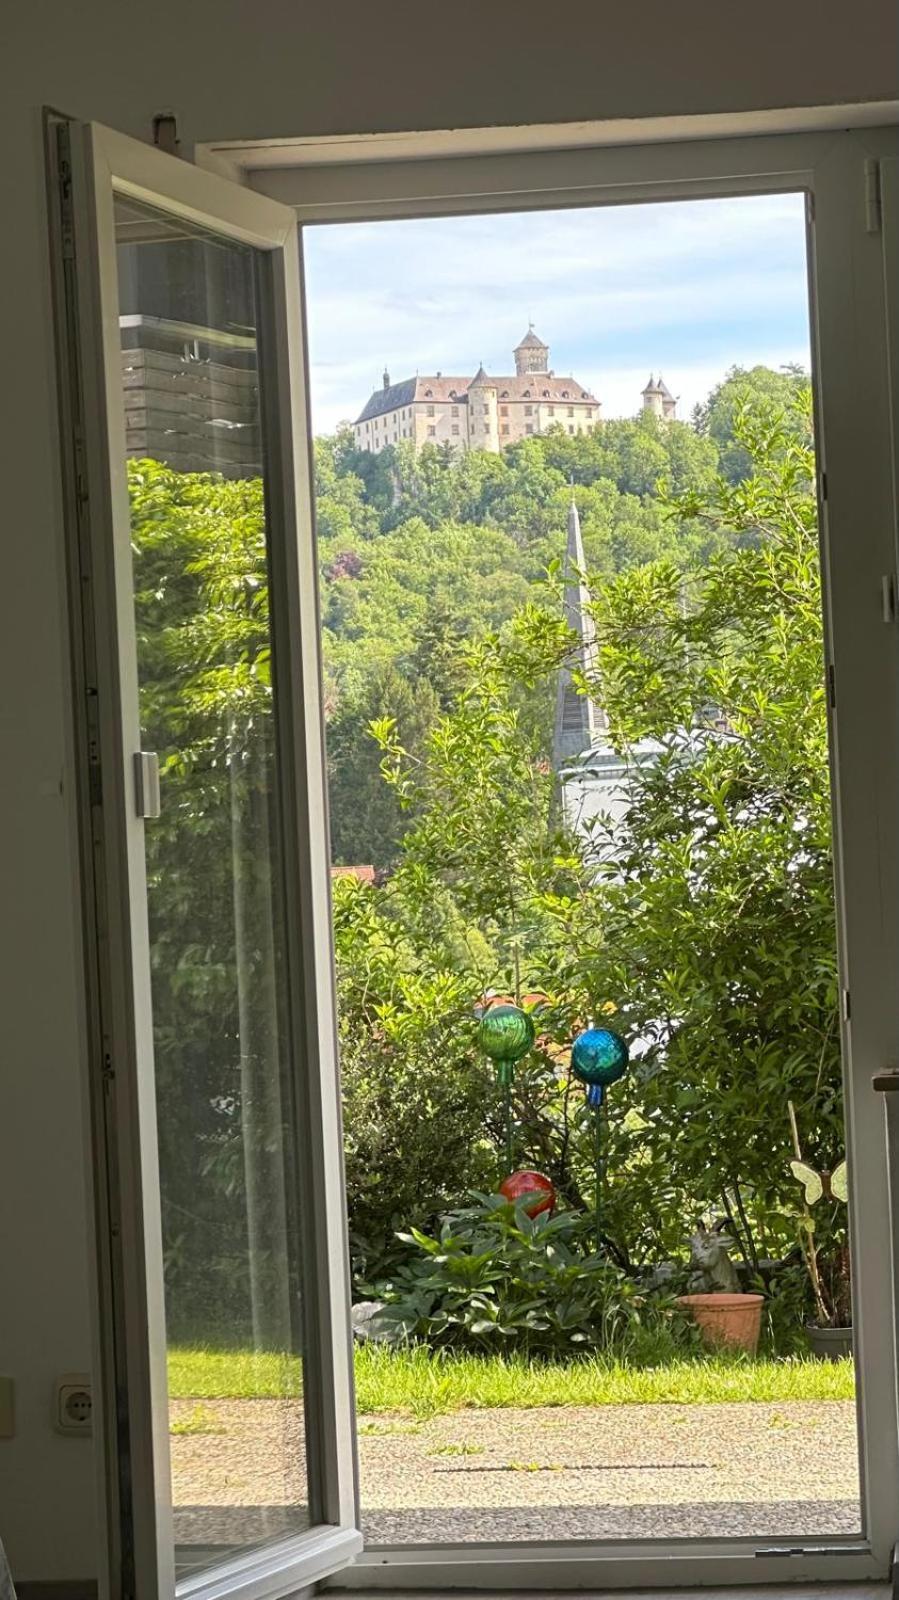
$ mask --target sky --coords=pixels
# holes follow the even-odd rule
[[[633,416],[649,374],[661,372],[684,420],[732,365],[810,363],[803,196],[797,194],[539,212],[317,226],[304,228],[313,428],[320,435],[357,416],[387,367],[393,382],[419,373],[474,374],[481,361],[490,375],[514,372],[513,350],[531,323],[550,348],[550,369],[576,378],[601,401],[604,417]]]

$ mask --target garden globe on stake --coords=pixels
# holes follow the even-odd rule
[[[501,1004],[488,1007],[478,1024],[477,1037],[479,1047],[496,1064],[497,1080],[503,1092],[506,1167],[507,1173],[513,1164],[512,1115],[511,1092],[515,1064],[531,1051],[535,1038],[534,1022],[521,1007],[511,1004]]]
[[[524,1210],[531,1219],[546,1211],[553,1212],[556,1201],[556,1192],[552,1182],[545,1174],[529,1169],[521,1169],[511,1174],[500,1183],[499,1192],[507,1201],[514,1205],[524,1197],[531,1197]]]
[[[598,1243],[599,1225],[601,1158],[601,1112],[605,1089],[622,1078],[627,1071],[629,1050],[625,1040],[615,1031],[606,1027],[592,1027],[585,1030],[574,1039],[571,1052],[571,1070],[585,1087],[587,1104],[594,1110],[595,1207]]]

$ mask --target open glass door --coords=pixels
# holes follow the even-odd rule
[[[347,772],[359,728],[399,726],[403,752],[423,759],[403,798],[418,784],[405,816],[418,826],[409,853],[411,890],[422,900],[422,866],[432,869],[431,883],[455,897],[471,883],[473,889],[454,928],[472,925],[493,942],[502,926],[496,902],[488,899],[493,885],[504,892],[518,859],[524,866],[516,885],[521,884],[538,857],[531,842],[541,837],[538,829],[519,822],[508,797],[516,792],[511,779],[542,770],[547,777],[553,750],[518,738],[513,753],[519,759],[499,769],[496,805],[487,822],[508,820],[509,834],[475,828],[468,795],[490,796],[489,784],[470,760],[471,748],[494,757],[496,721],[479,741],[476,729],[467,747],[445,716],[447,656],[440,653],[450,630],[432,615],[411,640],[398,627],[391,632],[393,598],[400,592],[409,618],[418,600],[436,599],[445,608],[447,586],[441,592],[442,564],[453,553],[457,576],[464,560],[467,523],[479,563],[496,539],[500,554],[489,574],[488,601],[473,582],[469,616],[479,630],[490,605],[488,626],[499,632],[508,619],[500,610],[508,574],[522,575],[522,552],[544,535],[556,535],[553,553],[559,562],[567,548],[573,570],[589,572],[590,493],[610,469],[608,457],[589,468],[579,421],[584,411],[569,410],[567,401],[590,407],[602,396],[601,382],[574,393],[574,379],[561,377],[569,392],[555,392],[548,350],[531,328],[515,349],[515,375],[500,343],[496,360],[488,355],[476,378],[444,375],[467,370],[446,345],[455,327],[458,341],[470,340],[481,272],[488,296],[495,292],[493,262],[509,263],[509,277],[514,282],[513,263],[528,262],[528,289],[533,290],[532,260],[550,260],[564,267],[559,312],[575,296],[575,264],[584,262],[599,281],[606,241],[596,237],[586,249],[572,244],[567,258],[559,242],[572,237],[572,216],[591,205],[636,211],[645,204],[665,201],[666,216],[656,237],[671,239],[677,215],[687,198],[704,207],[715,188],[732,213],[776,193],[790,207],[790,227],[805,239],[804,259],[796,276],[802,295],[810,303],[808,360],[813,377],[803,429],[802,515],[784,520],[796,531],[803,529],[803,570],[813,579],[814,601],[802,614],[812,627],[814,663],[805,684],[793,695],[782,676],[775,693],[797,710],[797,742],[784,746],[785,787],[779,775],[757,810],[741,780],[731,788],[733,833],[746,841],[746,828],[770,814],[768,799],[795,807],[798,746],[818,727],[815,790],[824,802],[818,812],[834,860],[821,880],[830,909],[826,960],[816,970],[828,970],[825,1029],[818,1031],[806,1007],[817,982],[798,981],[793,967],[785,988],[804,1007],[797,1034],[809,1068],[795,1130],[790,1121],[797,1104],[795,1065],[798,1057],[789,1047],[774,1046],[769,997],[753,1008],[762,1046],[758,1058],[775,1062],[771,1077],[748,1062],[744,1042],[718,1053],[709,1076],[709,1093],[695,1119],[688,1103],[665,1123],[680,1156],[687,1150],[686,1125],[702,1131],[700,1183],[710,1169],[707,1141],[722,1134],[719,1092],[724,1083],[724,1061],[743,1063],[737,1067],[759,1124],[760,1183],[753,1182],[753,1205],[771,1176],[781,1188],[772,1212],[791,1218],[789,1238],[773,1250],[774,1230],[764,1223],[765,1247],[757,1252],[759,1269],[786,1274],[798,1266],[809,1286],[825,1254],[837,1269],[831,1282],[848,1290],[846,1237],[852,1242],[854,1389],[860,1435],[850,1394],[827,1400],[818,1413],[823,1428],[816,1441],[814,1387],[821,1396],[838,1369],[804,1360],[814,1333],[828,1333],[849,1320],[832,1295],[830,1308],[816,1306],[796,1320],[807,1345],[794,1345],[798,1358],[773,1342],[777,1380],[810,1382],[809,1398],[784,1416],[781,1400],[755,1408],[744,1388],[730,1418],[747,1428],[754,1414],[762,1433],[739,1452],[715,1450],[711,1428],[701,1435],[706,1443],[692,1455],[683,1447],[694,1412],[670,1420],[683,1425],[663,1458],[650,1406],[633,1386],[629,1411],[600,1380],[577,1412],[574,1401],[559,1402],[571,1387],[558,1389],[540,1417],[539,1400],[524,1398],[536,1364],[517,1367],[504,1398],[498,1384],[487,1399],[467,1388],[459,1411],[440,1417],[432,1403],[435,1369],[446,1391],[458,1397],[473,1367],[451,1392],[451,1381],[465,1372],[465,1363],[481,1357],[476,1341],[492,1356],[488,1343],[495,1327],[508,1348],[516,1330],[486,1323],[497,1298],[490,1283],[472,1307],[479,1324],[453,1367],[454,1350],[463,1340],[449,1318],[440,1322],[456,1283],[441,1301],[443,1283],[423,1270],[419,1278],[412,1250],[402,1257],[398,1250],[378,1278],[369,1263],[377,1260],[379,1237],[371,1226],[369,1236],[375,1247],[368,1255],[358,1219],[371,1220],[370,1167],[352,1155],[364,1149],[368,1121],[356,1146],[356,1129],[368,1118],[380,1051],[393,1082],[398,1075],[389,1050],[398,1040],[401,1058],[411,1033],[389,1035],[384,1010],[378,1015],[377,967],[365,961],[363,939],[374,929],[372,941],[402,917],[395,910],[403,890],[401,848],[379,854],[372,819],[379,825],[385,813],[366,808],[362,782],[350,782],[332,810],[336,870],[346,878],[336,889],[352,1231],[361,1319],[372,1315],[372,1299],[410,1313],[420,1343],[431,1342],[413,1375],[403,1348],[392,1372],[390,1349],[362,1350],[358,1361],[363,1524],[369,1548],[331,1587],[519,1586],[524,1588],[637,1584],[843,1580],[886,1576],[896,1535],[895,1397],[881,1109],[871,1091],[871,1077],[878,1064],[895,1056],[895,742],[875,729],[895,726],[895,611],[891,600],[895,574],[894,503],[884,447],[883,284],[873,154],[867,141],[758,141],[666,150],[664,167],[656,150],[559,152],[551,164],[510,158],[507,163],[422,162],[417,171],[390,162],[350,165],[327,173],[301,166],[255,173],[260,188],[296,205],[304,233],[313,353],[327,374],[328,402],[338,388],[338,372],[358,382],[360,352],[373,376],[373,393],[339,394],[330,416],[358,415],[352,437],[339,427],[336,439],[319,439],[322,467],[319,478],[323,613],[328,620],[330,747],[335,772]],[[484,1154],[479,1140],[491,1108],[494,1154],[486,1182],[470,1186],[484,1190],[539,1165],[558,1190],[571,1174],[553,1165],[554,1146],[543,1140],[534,1084],[552,1093],[560,1081],[560,1148],[567,1159],[574,1147],[563,1119],[570,1082],[558,1069],[560,1044],[570,1054],[574,1026],[549,1037],[553,997],[561,990],[549,939],[543,942],[533,904],[517,893],[506,897],[508,954],[484,955],[484,944],[471,939],[468,948],[477,953],[466,967],[459,941],[448,950],[443,970],[463,973],[455,1039],[472,1038],[471,1014],[484,1011],[484,1002],[508,1004],[512,999],[540,1010],[538,1060],[516,1070],[518,1087],[509,1095],[510,1116],[498,1092],[509,1084],[510,1073],[492,1079],[486,1050],[481,1053],[480,1099],[475,1101],[470,1149],[475,1160]],[[491,1204],[462,1212],[463,1164],[454,1145],[446,1186],[433,1204],[435,1159],[423,1172],[428,1208],[424,1223],[413,1213],[419,1197],[410,1193],[408,1154],[419,1131],[413,1119],[411,1140],[399,1145],[397,1129],[402,1124],[397,1114],[390,1130],[407,1209],[403,1212],[404,1240],[439,1262],[435,1241],[446,1223],[454,1252],[470,1251],[462,1266],[467,1269],[491,1247],[491,1229],[508,1223],[509,1212]],[[427,272],[428,294],[421,313],[432,317],[440,330],[424,326],[398,374],[384,317],[358,317],[364,302],[365,251],[361,240],[367,228],[395,232],[383,240],[382,289],[387,282],[407,332],[421,279]],[[685,713],[678,702],[673,726],[661,736],[680,740],[675,769],[679,785],[687,766],[687,753],[704,748],[716,761],[723,746],[738,750],[746,699],[735,717],[726,711],[719,680],[715,692]],[[616,970],[629,960],[632,982],[608,970],[586,995],[624,1023],[630,997],[646,988],[646,951],[654,945],[657,931],[645,924],[648,940],[634,938],[634,906],[641,904],[651,913],[659,901],[640,894],[627,898],[626,925],[610,951]],[[398,639],[409,679],[389,698],[378,679],[366,718],[354,698],[362,672],[347,683],[345,699],[351,703],[336,729],[340,671],[368,626],[379,668]],[[769,946],[781,963],[786,943],[798,930],[796,892],[811,859],[807,813],[802,805],[786,818],[784,872],[776,913],[783,925]],[[715,1025],[735,998],[741,1028],[747,1016],[742,996],[765,945],[758,922],[741,920],[758,887],[767,895],[766,877],[755,869],[765,851],[746,850],[747,895],[733,898],[748,942],[731,975],[724,1007],[716,1006]],[[339,285],[336,238],[348,261],[352,314],[334,321],[352,329],[353,362],[337,360],[335,348],[320,345],[319,309],[324,297],[332,308]],[[695,663],[695,597],[706,581],[697,567],[687,581],[681,571],[672,608],[677,646],[667,651],[666,663]],[[598,1118],[593,1128],[583,1125],[578,1188],[589,1202],[606,1183],[602,1214],[611,1237],[614,1178],[595,1171]],[[842,1082],[847,1120],[826,1131],[814,1171],[806,1131],[813,1103],[835,1111]],[[637,1170],[623,1158],[618,1171],[623,1215],[643,1229],[650,1207],[634,1202]],[[431,665],[444,673],[443,684],[433,681],[434,701],[441,708],[436,734],[428,747],[420,726],[425,722],[423,697],[417,697]],[[690,808],[683,833],[690,836],[683,905],[700,906],[700,877],[693,848],[698,808]],[[698,1189],[692,1176],[684,1188],[685,1205],[670,1205],[673,1160],[661,1162],[664,1221],[688,1214]],[[440,811],[464,818],[465,859],[448,849],[439,860]],[[741,271],[748,276],[761,275],[757,254],[771,255],[760,229],[747,230],[747,242],[739,253]],[[563,943],[571,927],[575,959],[603,925],[602,914],[590,914],[581,924],[566,914]],[[576,758],[589,749],[601,782],[605,743],[595,717],[586,731],[582,720]],[[721,1238],[720,1224],[730,1209],[734,1236],[740,1231],[739,1177],[706,1225]],[[746,653],[755,670],[766,677],[764,699],[776,685],[767,644]],[[845,1203],[831,1185],[826,1221],[822,1203],[847,1151],[852,1201]],[[653,437],[665,437],[665,390],[651,381],[642,398],[657,406]],[[658,833],[633,851],[638,875],[655,871]],[[697,932],[713,935],[706,972],[721,972],[720,924],[710,918]],[[472,252],[468,260],[450,253],[450,232],[471,224]],[[512,220],[522,231],[498,248],[494,220],[521,208]],[[712,1472],[734,1469],[735,1495],[709,1494]],[[445,372],[418,373],[417,350],[438,348]],[[385,986],[398,1011],[406,1000],[395,980],[396,963],[383,962]],[[739,595],[734,578],[750,546],[764,555],[763,542],[740,545],[729,573],[728,595]],[[608,558],[599,514],[595,509],[593,562],[598,569]],[[667,1007],[651,1005],[631,1035],[643,1040]],[[576,318],[578,338],[586,345],[593,310],[586,293]],[[851,1479],[839,1490],[828,1476],[844,1446]],[[554,209],[553,235],[541,252],[539,242],[540,208]],[[665,294],[676,302],[669,249],[660,252]],[[653,758],[652,740],[661,730],[639,723],[643,746],[631,754]],[[824,1092],[821,1041],[828,1040],[834,1092]],[[473,730],[477,685],[466,679],[464,712]],[[781,1105],[763,1110],[758,1090],[764,1077]],[[436,263],[448,284],[448,305],[435,294]],[[619,416],[607,432],[625,434],[640,422]],[[742,1162],[749,1145],[741,1134],[729,1144],[737,1162]],[[405,1391],[396,1384],[393,1416],[385,1401],[389,1383],[401,1373]],[[564,1203],[572,1233],[578,1224],[578,1196]],[[644,1085],[659,1083],[647,1051],[643,1056]],[[787,614],[780,600],[765,615],[781,628]],[[812,394],[816,429],[814,464],[808,441]],[[569,1439],[561,1438],[565,1402],[573,1406]],[[612,1414],[590,1450],[587,1429]],[[449,1119],[431,1119],[440,1128],[440,1160],[450,1146],[443,1133]],[[578,889],[585,905],[595,890],[588,873]],[[591,378],[576,355],[563,371]],[[354,1127],[354,1081],[362,1085],[358,1126]],[[670,796],[660,785],[666,829],[670,829]],[[650,1131],[655,1108],[646,1104],[637,1112]],[[571,1021],[596,1013],[594,1006],[574,1006]],[[645,636],[657,641],[659,616],[650,617]],[[446,1033],[446,1007],[436,1016],[435,1035]],[[660,1366],[656,1347],[647,1361],[655,1382]],[[564,748],[556,771],[567,781],[570,772]],[[664,1247],[645,1258],[652,1270],[666,1256]],[[445,1052],[435,1056],[442,1082],[448,1077]],[[633,492],[623,469],[616,481],[620,493]],[[813,1236],[821,1248],[813,1259],[802,1245]],[[601,611],[608,641],[617,618]],[[477,1378],[492,1377],[500,1365],[477,1367]],[[400,260],[419,281],[407,290]],[[453,297],[463,293],[466,309],[452,315]],[[452,596],[463,615],[463,577]],[[410,1009],[422,1011],[421,990],[412,991]],[[677,1002],[672,1019],[678,1033],[685,1014]],[[383,1177],[375,1198],[388,1214]],[[724,660],[734,647],[733,632],[716,659]],[[589,598],[577,600],[581,618],[591,614]],[[661,1470],[671,1471],[671,1493],[666,1497]],[[841,1228],[824,1250],[825,1227]],[[490,715],[500,700],[491,677]],[[412,1302],[421,1282],[431,1298]],[[842,1445],[830,1423],[841,1417]],[[622,1127],[632,1107],[621,1098]],[[425,1240],[409,1238],[412,1219]],[[510,677],[521,661],[510,649]],[[541,401],[547,401],[545,430],[540,424]],[[462,1133],[462,1116],[453,1121],[453,1135]],[[633,1486],[639,1473],[645,1473],[642,1493]],[[681,628],[689,622],[690,639],[686,649]],[[423,939],[415,945],[419,976]],[[672,942],[683,944],[683,921]],[[552,335],[540,309],[541,332]],[[603,685],[596,682],[596,699],[602,705]],[[377,325],[377,345],[365,343]],[[359,512],[352,527],[346,507]],[[390,907],[381,925],[378,906]],[[373,1023],[365,1036],[365,1008]],[[642,768],[648,778],[653,769],[650,758]],[[790,644],[787,653],[794,664],[799,659]],[[796,1455],[791,1466],[787,1455],[795,1442]],[[416,1071],[416,1089],[421,1100],[421,1075]],[[426,225],[434,228],[427,242],[422,237]],[[445,904],[431,891],[428,903]],[[421,539],[422,555],[416,560],[416,540]],[[444,523],[453,525],[444,545]],[[380,363],[389,355],[382,383]],[[803,960],[812,945],[802,940]],[[360,758],[352,776],[364,773]],[[739,303],[745,324],[745,293]],[[521,417],[518,452],[515,425]],[[553,502],[540,524],[536,522],[546,506]],[[750,1369],[739,1367],[741,1383]],[[404,1305],[402,1291],[413,1285]]]
[[[84,796],[85,868],[93,887],[94,1017],[92,1068],[105,1370],[101,1403],[104,1484],[114,1486],[112,1591],[154,1600],[174,1592],[277,1596],[335,1571],[361,1548],[356,1512],[351,1360],[332,977],[315,580],[308,488],[296,218],[288,209],[102,127],[62,123],[55,128],[73,470]],[[225,1430],[212,1348],[227,1342],[245,1351],[245,1380]],[[190,1450],[202,1434],[223,1435],[216,1455]]]

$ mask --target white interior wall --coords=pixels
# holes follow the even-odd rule
[[[4,1025],[0,1109],[0,1370],[16,1379],[17,1433],[0,1441],[0,1531],[19,1579],[82,1578],[96,1572],[90,1445],[52,1432],[49,1391],[55,1374],[88,1366],[90,1343],[77,998],[79,977],[70,776],[66,737],[69,693],[49,278],[40,111],[44,104],[148,138],[153,113],[174,110],[185,146],[214,140],[745,112],[762,109],[859,103],[899,98],[899,26],[893,0],[792,0],[760,0],[742,11],[714,0],[643,0],[639,6],[578,0],[550,9],[540,0],[490,5],[484,0],[456,0],[451,19],[437,6],[346,0],[337,5],[261,0],[162,0],[142,10],[115,0],[11,0],[4,21],[3,305],[4,507],[0,642],[3,783],[0,787],[0,902],[4,908],[0,995]]]

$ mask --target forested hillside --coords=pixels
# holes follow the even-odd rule
[[[390,865],[406,818],[380,776],[380,753],[366,732],[373,720],[393,716],[403,746],[414,756],[437,715],[451,704],[460,674],[460,646],[500,627],[529,599],[564,553],[566,518],[573,484],[589,570],[603,578],[664,557],[681,566],[712,554],[721,536],[699,521],[672,517],[657,497],[660,483],[674,496],[707,494],[719,472],[734,483],[750,469],[745,449],[733,440],[738,403],[755,394],[785,404],[802,383],[800,373],[733,369],[696,412],[693,422],[660,423],[652,414],[600,424],[590,435],[570,437],[560,429],[516,444],[501,456],[476,451],[457,458],[444,447],[399,445],[374,456],[355,449],[349,428],[315,443],[315,464],[334,862]],[[552,723],[552,685],[544,684],[522,709],[548,758]]]

